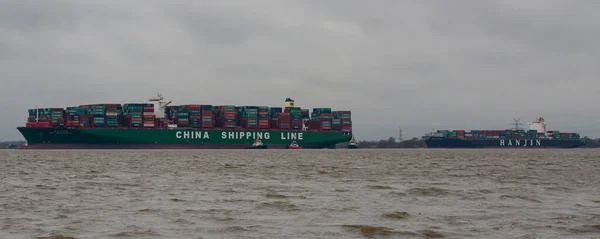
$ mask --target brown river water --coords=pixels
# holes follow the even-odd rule
[[[0,238],[61,238],[143,238],[523,238],[600,238],[600,149],[584,149],[446,150],[438,149],[358,150],[259,150],[119,151],[28,151],[6,150],[0,152]]]

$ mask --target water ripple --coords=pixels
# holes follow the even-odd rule
[[[0,151],[0,238],[283,238],[592,238],[600,233],[600,192],[596,189],[600,183],[600,150],[592,149],[564,150],[469,150],[405,149],[401,150],[307,150],[295,151],[275,150],[253,151],[236,150],[144,151]]]

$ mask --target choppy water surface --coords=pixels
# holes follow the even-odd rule
[[[0,238],[31,238],[61,235],[79,238],[389,238],[600,238],[600,151],[589,149],[565,150],[315,150],[177,151],[0,151]]]

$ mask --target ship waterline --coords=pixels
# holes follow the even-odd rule
[[[576,148],[584,145],[583,142],[576,140],[566,140],[544,139],[484,139],[480,140],[458,139],[452,139],[440,137],[431,137],[425,140],[426,143],[429,148]]]
[[[19,127],[17,128],[26,139],[28,145],[24,148],[38,149],[49,148],[65,149],[72,148],[76,149],[83,148],[98,149],[107,148],[132,149],[139,148],[143,149],[154,148],[158,149],[165,148],[216,149],[226,149],[245,148],[256,140],[260,140],[270,148],[285,148],[294,141],[305,148],[330,148],[339,143],[349,142],[352,137],[352,132],[332,131],[296,131],[274,130],[225,130],[213,129],[209,130],[179,129],[143,129],[121,128],[45,128]]]

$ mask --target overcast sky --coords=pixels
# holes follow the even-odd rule
[[[158,90],[178,104],[190,103],[282,106],[284,99],[291,96],[303,108],[324,107],[352,111],[357,139],[379,139],[397,135],[397,127],[403,127],[405,137],[417,137],[434,128],[487,128],[502,129],[511,127],[512,117],[521,117],[523,124],[543,115],[551,128],[563,131],[577,131],[589,136],[600,137],[599,65],[600,55],[599,1],[484,0],[428,1],[413,0],[367,1],[361,0],[183,1],[135,0],[121,1],[49,1],[0,0],[0,140],[22,139],[15,127],[25,124],[28,107],[61,107],[91,103],[121,103],[145,99]]]

